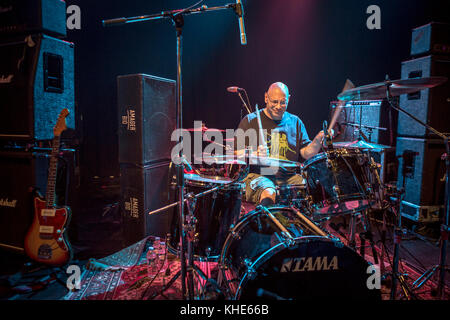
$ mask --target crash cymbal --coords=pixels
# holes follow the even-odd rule
[[[372,143],[359,140],[360,141],[342,142],[334,142],[332,147],[339,148],[355,149],[376,150],[380,150],[391,149],[392,147],[390,146]]]
[[[338,95],[338,99],[343,101],[358,100],[374,100],[386,98],[386,91],[389,86],[389,92],[391,96],[398,96],[402,94],[407,94],[435,87],[447,81],[447,77],[430,77],[426,78],[414,78],[410,79],[388,80],[378,83],[361,86],[345,91]]]

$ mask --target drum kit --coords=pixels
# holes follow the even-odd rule
[[[372,151],[392,148],[359,139],[358,141],[325,143],[322,152],[302,163],[246,154],[240,158],[210,155],[202,157],[204,163],[196,167],[185,167],[186,215],[185,227],[188,241],[193,249],[188,254],[195,260],[217,262],[220,270],[215,280],[227,299],[253,299],[257,298],[300,299],[311,297],[345,297],[363,299],[381,299],[380,290],[369,290],[367,286],[367,270],[371,264],[364,259],[364,248],[358,255],[355,240],[355,224],[358,218],[362,221],[366,237],[360,242],[363,247],[366,238],[371,242],[374,263],[378,264],[377,252],[374,248],[367,212],[371,208],[394,209],[395,203],[385,199],[399,199],[403,191],[391,185],[383,185],[378,174],[379,166],[370,155]],[[244,206],[245,185],[243,180],[252,167],[273,166],[275,165],[293,168],[304,178],[305,184],[277,186],[276,205],[267,207],[259,205],[248,211]],[[390,96],[417,91],[442,83],[443,79],[434,78],[391,81]],[[383,92],[380,83],[344,91],[338,98],[343,100],[358,99],[380,99]],[[326,229],[326,222],[337,215],[350,217],[350,229],[347,243]],[[173,253],[180,254],[180,223],[178,216],[174,215],[171,230],[172,235],[169,247]],[[401,285],[406,297],[414,296],[403,281]],[[177,205],[175,203],[149,213],[155,213]],[[391,277],[398,279],[395,268]]]

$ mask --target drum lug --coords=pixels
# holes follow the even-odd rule
[[[237,240],[241,240],[241,238],[238,232],[233,231],[231,227],[230,229],[230,233],[233,239]]]
[[[335,247],[342,248],[344,247],[344,243],[338,238],[334,236],[332,236],[331,240],[333,243]]]
[[[249,280],[251,280],[255,279],[256,275],[256,271],[255,270],[252,266],[253,263],[252,262],[250,259],[246,258],[245,260],[244,258],[244,263],[247,269],[247,276]]]
[[[333,191],[336,197],[339,198],[341,194],[341,190],[340,190],[339,186],[335,185],[333,187]]]
[[[291,237],[285,237],[285,241],[287,245],[287,247],[293,247],[296,243],[296,241]]]

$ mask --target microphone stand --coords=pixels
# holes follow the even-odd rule
[[[209,8],[205,5],[194,9],[181,9],[168,11],[164,11],[158,14],[154,14],[130,17],[126,18],[124,17],[105,20],[102,21],[103,26],[113,26],[131,23],[150,21],[162,19],[171,19],[176,29],[177,67],[176,107],[176,129],[182,129],[182,31],[184,24],[184,15],[200,13],[228,9],[232,9],[236,12],[242,9],[240,4],[228,4],[226,5],[213,7]],[[182,291],[183,299],[186,299],[186,262],[185,251],[186,245],[185,241],[184,218],[184,165],[179,163],[176,167],[177,175],[176,175],[179,198],[178,214],[181,245],[180,253],[181,267],[181,273]],[[188,296],[190,301],[193,297],[193,293],[189,289]],[[183,156],[183,149],[181,149],[179,154],[181,159]],[[192,288],[192,283],[189,283],[187,287]],[[193,277],[189,277],[189,282],[191,282]],[[179,140],[182,144],[182,136]]]
[[[240,92],[238,91],[240,90],[237,91],[240,98],[242,102],[248,113],[249,114],[251,114],[252,113],[249,107],[250,103],[246,92],[244,88],[244,90],[248,103],[248,105],[247,105],[242,96]]]
[[[444,140],[446,153],[445,156],[446,173],[445,196],[445,215],[441,227],[440,252],[440,257],[438,265],[432,267],[423,274],[417,281],[426,275],[428,275],[426,279],[420,284],[420,286],[430,279],[433,273],[439,270],[439,277],[437,289],[437,295],[442,299],[444,298],[445,276],[446,268],[445,264],[446,258],[446,251],[449,232],[450,190],[450,152],[449,137],[419,119],[395,104],[390,93],[390,86],[392,85],[387,75],[386,77],[385,83],[386,85],[386,97],[390,107],[405,114],[432,132]]]

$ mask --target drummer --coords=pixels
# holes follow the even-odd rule
[[[259,111],[262,129],[267,131],[266,141],[267,149],[262,145],[256,146],[250,146],[254,151],[251,156],[268,157],[297,162],[301,162],[310,158],[317,154],[321,149],[322,141],[324,136],[323,131],[319,132],[312,141],[309,138],[305,126],[299,117],[286,111],[287,109],[290,97],[288,87],[279,81],[270,85],[265,95],[265,101],[266,107]],[[246,189],[246,201],[267,206],[275,204],[276,198],[276,185],[291,184],[304,184],[304,179],[297,172],[296,168],[282,166],[283,161],[280,161],[280,166],[274,175],[261,175],[262,172],[250,172],[244,180]],[[254,129],[259,134],[259,126],[256,111],[243,118],[238,127],[244,131],[250,129]],[[249,147],[249,139],[246,139],[244,149],[237,145],[237,154],[241,156],[245,149]]]

